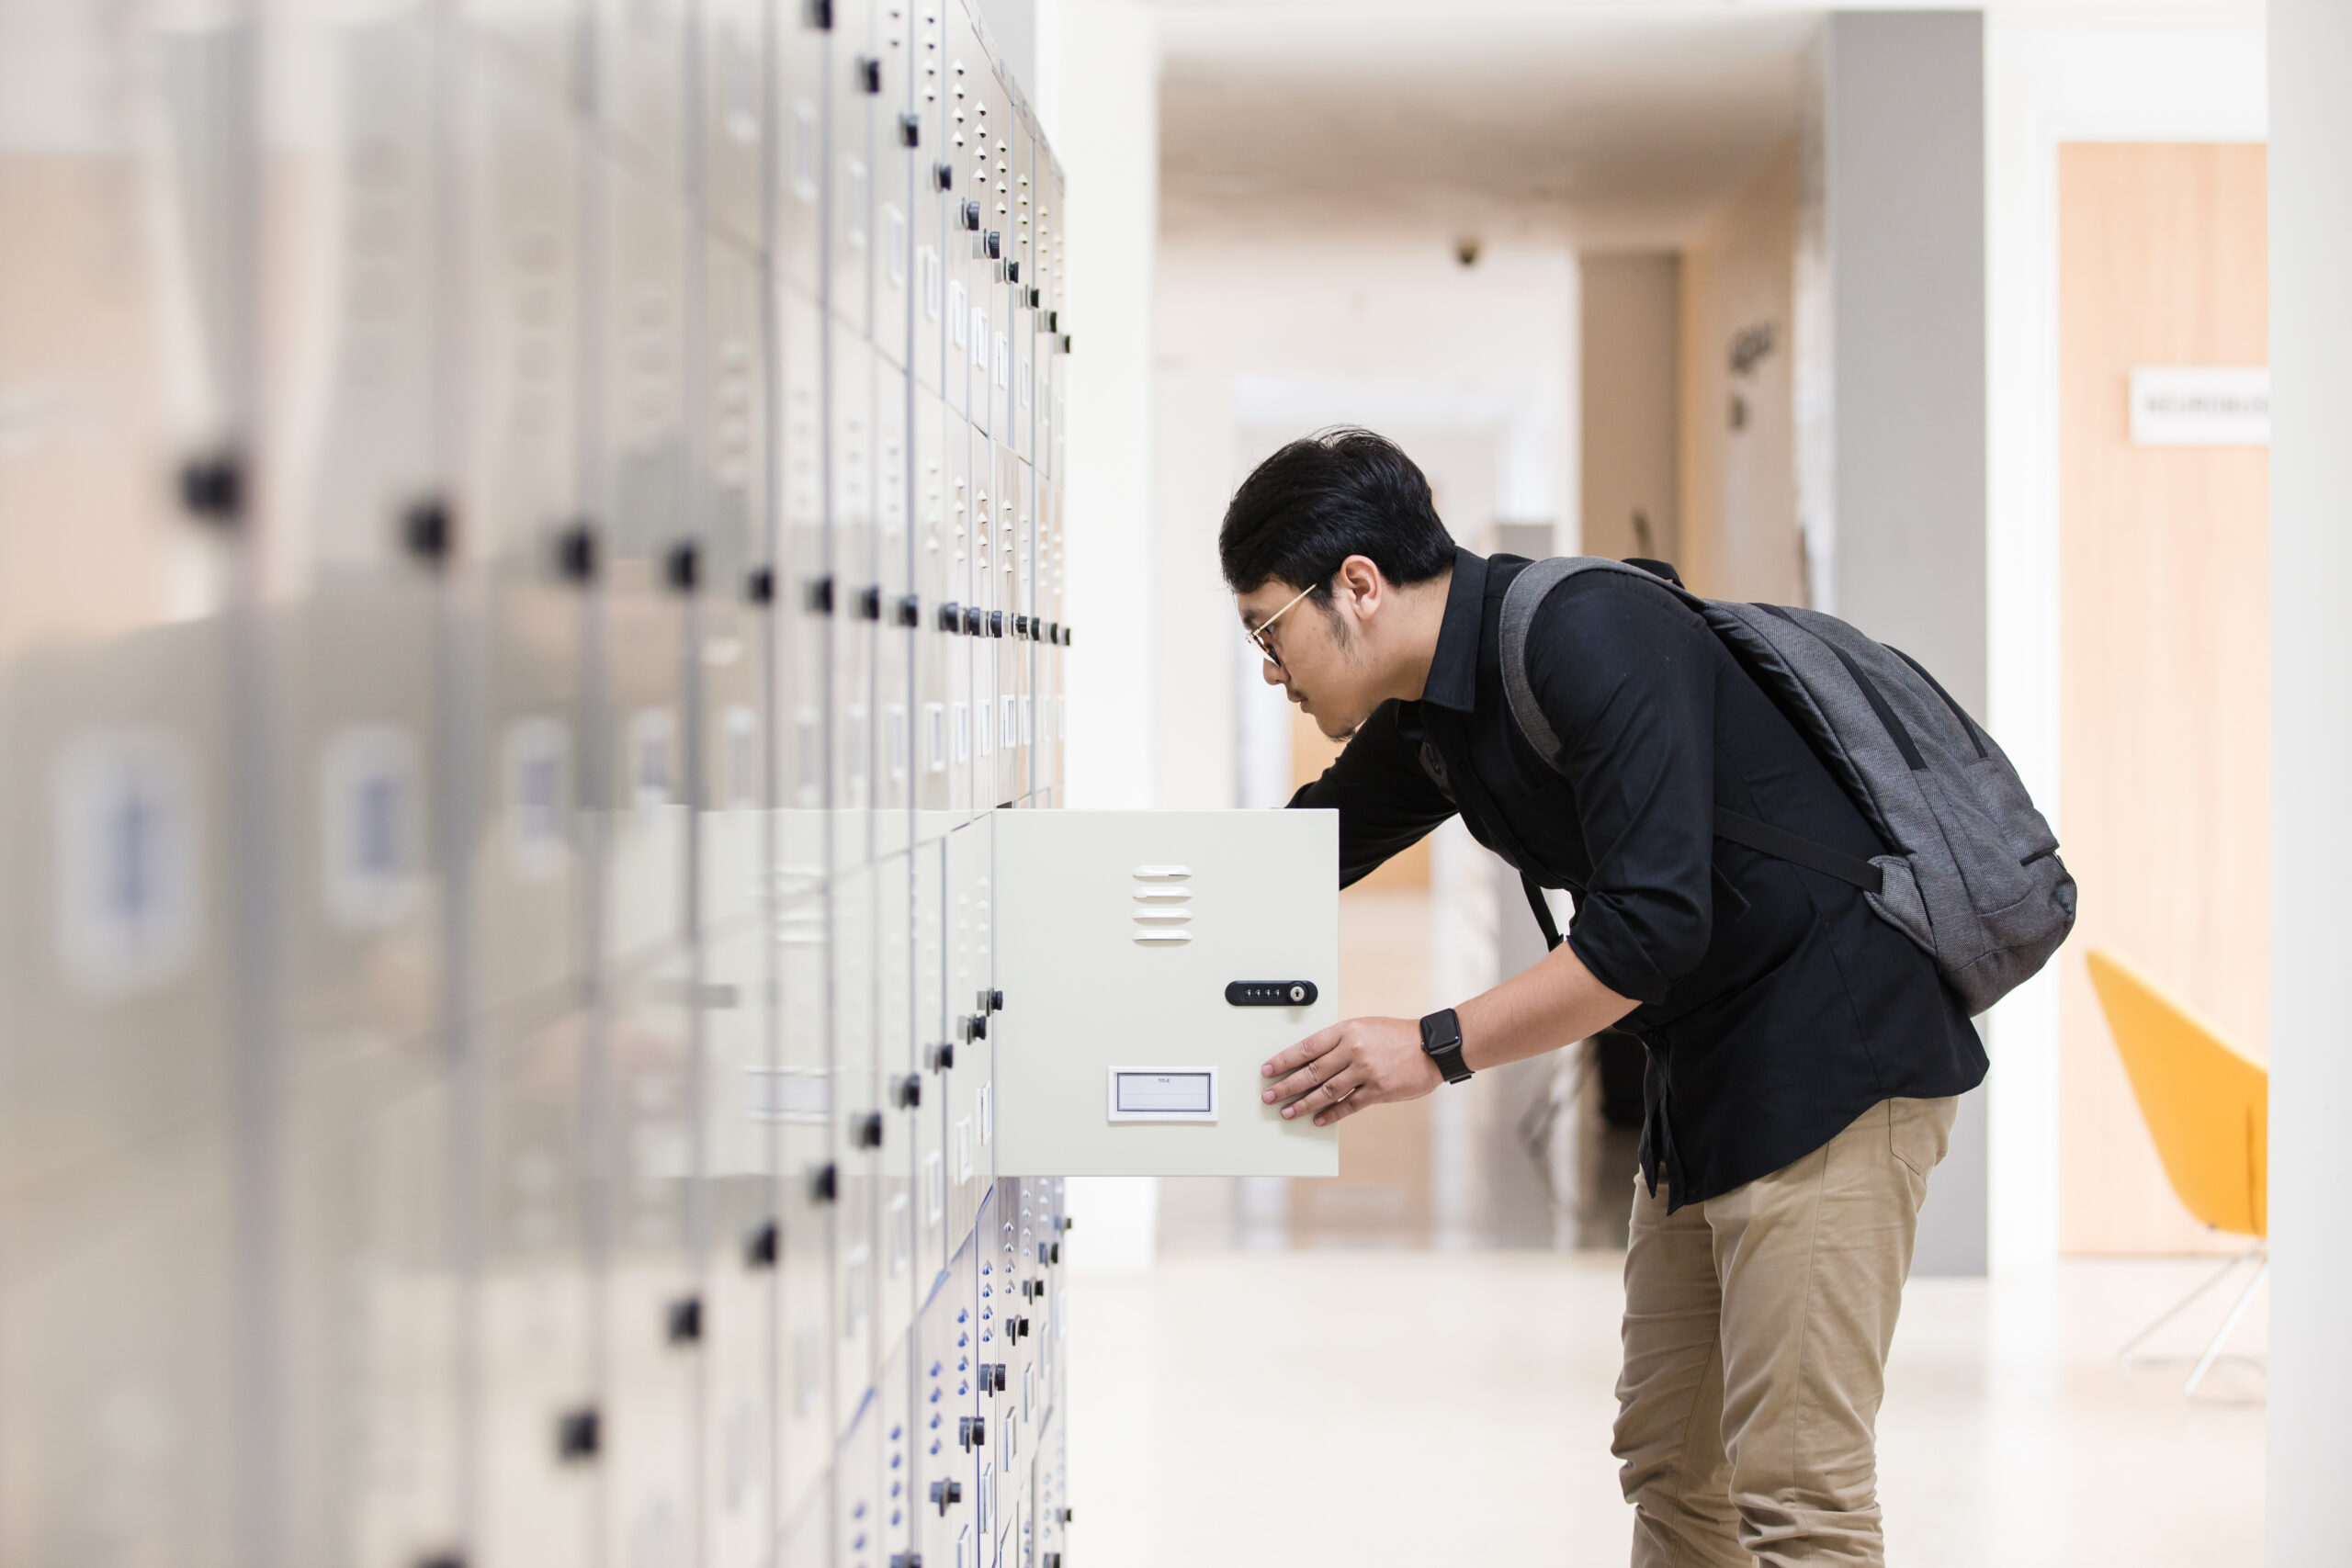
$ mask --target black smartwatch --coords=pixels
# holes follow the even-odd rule
[[[1462,1035],[1455,1010],[1445,1009],[1425,1016],[1419,1021],[1423,1051],[1438,1067],[1447,1083],[1456,1084],[1468,1080],[1474,1075],[1464,1060]]]

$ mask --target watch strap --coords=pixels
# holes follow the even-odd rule
[[[1445,1081],[1450,1084],[1464,1082],[1474,1075],[1463,1057],[1463,1040],[1457,1014],[1453,1009],[1443,1009],[1423,1017],[1419,1021],[1423,1051],[1439,1068]]]

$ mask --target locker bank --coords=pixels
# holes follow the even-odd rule
[[[1064,388],[1063,173],[964,0],[504,0],[94,8],[74,0],[4,0],[9,79],[27,105],[1,146],[0,558],[10,579],[0,694],[0,1560],[12,1564],[1058,1566],[1069,1516],[1065,1408],[1065,1175],[1332,1173],[1337,1143],[1238,1092],[1265,1053],[1336,1017],[1335,828],[1327,814],[1075,814],[1064,804],[1067,677],[1093,607],[1066,599]],[[1231,982],[1277,982],[1300,1001],[1237,1009]]]

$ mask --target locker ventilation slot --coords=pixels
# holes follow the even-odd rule
[[[1193,896],[1187,884],[1193,874],[1188,867],[1170,864],[1147,864],[1135,867],[1133,873],[1136,885],[1133,889],[1132,938],[1139,945],[1170,946],[1187,944],[1193,936],[1185,928],[1193,917],[1184,907]]]

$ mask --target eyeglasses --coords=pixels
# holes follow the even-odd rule
[[[1273,625],[1293,607],[1315,592],[1315,587],[1311,585],[1252,628],[1245,626],[1245,635],[1264,659],[1274,665],[1276,669],[1286,675],[1286,669],[1269,639],[1267,635]]]

